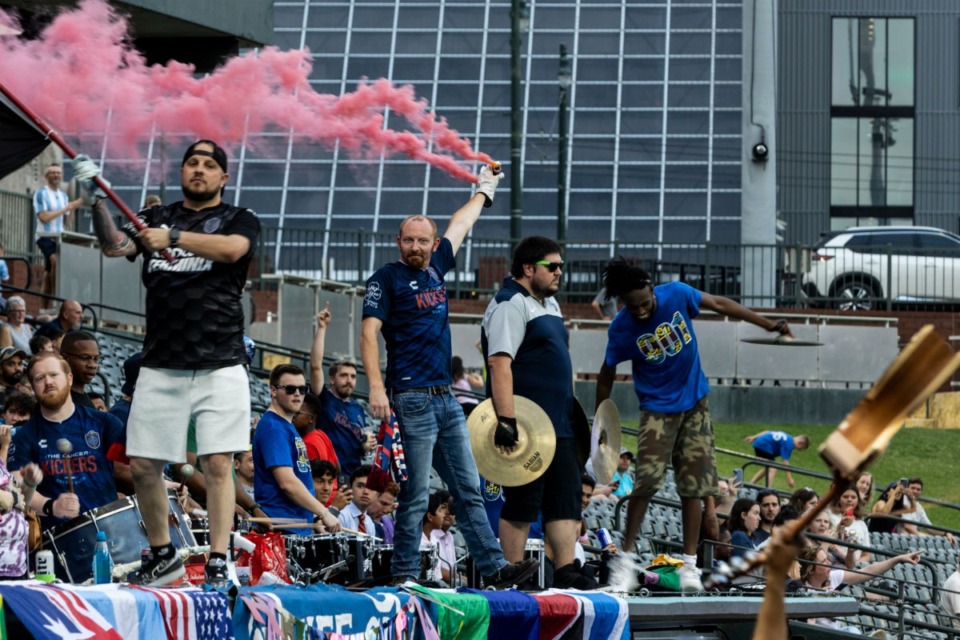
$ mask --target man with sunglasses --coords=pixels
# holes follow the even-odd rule
[[[73,383],[71,387],[71,397],[76,405],[91,408],[96,408],[86,392],[86,388],[96,377],[99,370],[100,354],[98,342],[93,335],[85,331],[78,330],[67,333],[62,340],[60,353],[69,364],[73,378]]]
[[[485,206],[490,206],[501,176],[486,166],[480,171],[476,193],[452,216],[444,237],[438,237],[436,222],[423,215],[410,216],[401,223],[396,240],[401,260],[384,266],[366,281],[361,336],[361,354],[370,389],[369,402],[372,415],[379,421],[388,417],[392,406],[400,423],[408,476],[400,492],[391,572],[397,584],[419,575],[421,523],[427,509],[430,490],[430,466],[434,467],[453,495],[461,515],[461,532],[486,585],[497,587],[520,583],[536,570],[537,563],[508,564],[486,518],[479,487],[479,479],[462,410],[450,387],[452,350],[444,274],[455,267],[455,254]],[[386,379],[381,378],[378,336],[382,331],[388,355]]]
[[[141,277],[146,292],[146,331],[142,366],[131,408],[127,444],[140,507],[150,543],[150,553],[140,570],[127,576],[132,583],[156,587],[174,582],[186,572],[171,543],[168,523],[169,506],[162,471],[168,462],[181,463],[186,460],[188,427],[192,418],[196,425],[197,453],[203,468],[210,533],[211,552],[205,570],[205,582],[218,589],[230,586],[225,555],[235,507],[236,491],[232,474],[234,453],[247,449],[250,442],[250,403],[244,330],[243,290],[261,227],[254,211],[227,203],[222,199],[229,176],[226,152],[212,140],[200,140],[188,146],[181,161],[182,200],[141,210],[137,215],[145,228],[138,230],[130,223],[118,230],[94,181],[101,171],[87,156],[73,159],[74,173],[93,209],[93,226],[103,254],[108,257],[142,258]]]
[[[308,389],[303,369],[295,365],[283,363],[272,370],[270,376],[271,405],[259,421],[253,438],[254,488],[256,498],[264,512],[271,518],[285,518],[312,523],[316,519],[324,525],[327,531],[339,530],[339,520],[316,498],[307,448],[292,422],[293,416],[300,410]],[[290,529],[291,534],[310,535],[313,527],[309,525],[301,529]]]
[[[545,539],[552,549],[555,568],[553,587],[589,589],[596,587],[596,581],[581,575],[574,556],[581,510],[581,470],[577,459],[570,417],[573,405],[573,369],[568,347],[569,337],[555,295],[559,289],[563,263],[560,246],[550,238],[535,236],[523,239],[514,250],[511,271],[485,312],[481,328],[481,344],[488,367],[488,389],[498,416],[495,445],[508,452],[518,443],[519,436],[514,405],[514,394],[525,397],[540,406],[549,416],[556,434],[556,453],[547,471],[536,480],[523,486],[503,488],[504,502],[499,525],[500,538],[506,559],[515,561],[523,556],[530,527],[542,516]]]
[[[626,533],[611,582],[619,589],[630,591],[636,587],[638,566],[634,546],[651,498],[663,484],[668,463],[672,461],[678,491],[682,505],[683,541],[683,566],[679,571],[681,591],[696,592],[704,590],[696,564],[696,555],[702,517],[702,499],[717,495],[717,477],[713,431],[707,400],[709,385],[701,367],[693,320],[703,308],[734,319],[749,322],[769,331],[793,337],[786,321],[766,318],[728,298],[699,291],[682,282],[673,282],[655,287],[648,272],[620,258],[608,263],[604,270],[604,284],[609,295],[617,297],[623,306],[610,324],[605,359],[598,375],[596,397],[597,404],[610,397],[618,363],[632,361],[633,380],[641,411],[634,489],[629,497]]]

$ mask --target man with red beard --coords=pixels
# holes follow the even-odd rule
[[[76,405],[71,398],[72,375],[68,364],[58,353],[42,352],[29,361],[27,376],[34,388],[40,409],[19,429],[13,441],[14,453],[9,463],[12,472],[30,463],[39,464],[44,476],[31,501],[31,506],[40,514],[43,529],[117,500],[117,488],[114,476],[114,462],[126,462],[124,428],[117,418],[107,413]],[[65,438],[71,445],[70,465],[74,491],[69,491],[69,475],[57,442]]]

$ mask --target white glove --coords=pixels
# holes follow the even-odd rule
[[[94,183],[94,178],[100,176],[100,169],[90,157],[84,154],[79,154],[71,161],[76,179],[81,189],[86,193],[82,194],[85,204],[92,206],[99,199],[107,197],[105,192]],[[101,177],[101,180],[109,186],[111,184]]]
[[[484,206],[489,207],[492,205],[496,189],[500,181],[503,177],[503,172],[494,173],[489,165],[485,165],[480,169],[475,193],[482,193],[486,198]]]

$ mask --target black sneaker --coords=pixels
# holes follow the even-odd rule
[[[229,575],[226,561],[219,558],[212,558],[206,563],[204,571],[205,582],[214,589],[219,590],[228,590],[232,585]]]
[[[554,575],[553,588],[560,589],[595,590],[598,586],[597,581],[593,578],[582,573],[582,568],[578,559],[572,563],[556,570]]]
[[[127,580],[130,584],[149,587],[158,587],[172,583],[186,574],[181,558],[175,552],[171,558],[157,558],[151,553],[146,553],[142,556],[142,563],[140,568],[128,574]]]
[[[501,589],[521,584],[531,576],[539,569],[540,561],[533,558],[528,558],[519,563],[511,563],[499,570],[497,574],[482,577],[485,588]]]

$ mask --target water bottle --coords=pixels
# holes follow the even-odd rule
[[[105,531],[98,531],[97,536],[96,543],[92,567],[93,571],[93,580],[95,584],[108,584],[112,582],[112,577],[113,561],[109,549]]]

